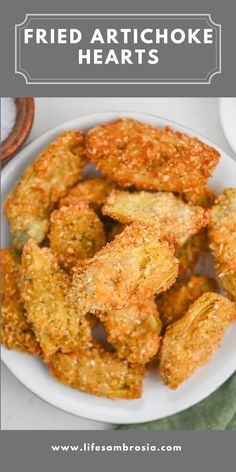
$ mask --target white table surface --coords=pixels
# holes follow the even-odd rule
[[[30,141],[48,129],[60,123],[71,119],[83,114],[101,111],[141,111],[151,113],[174,120],[201,133],[235,158],[236,157],[225,139],[220,123],[218,109],[218,98],[134,98],[127,99],[103,98],[36,98],[35,121],[28,141]],[[113,425],[88,420],[63,412],[49,405],[38,398],[25,388],[2,363],[2,400],[1,404],[2,410],[2,430],[41,430],[48,429],[62,430],[111,429]]]

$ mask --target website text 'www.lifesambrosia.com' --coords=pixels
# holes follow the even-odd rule
[[[161,453],[182,453],[182,446],[174,444],[172,445],[160,445],[147,443],[139,444],[127,444],[124,442],[117,444],[98,444],[94,442],[84,442],[84,443],[72,445],[73,444],[67,445],[57,445],[55,444],[50,446],[52,451],[56,453],[61,452],[69,453],[73,453],[110,452],[120,453],[127,452],[138,452]]]

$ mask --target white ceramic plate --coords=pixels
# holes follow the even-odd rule
[[[2,358],[5,364],[20,381],[35,394],[56,407],[71,413],[90,419],[113,423],[134,423],[150,421],[171,415],[187,408],[200,401],[210,394],[229,378],[235,369],[236,361],[236,326],[232,326],[227,332],[221,346],[214,355],[210,363],[200,369],[176,391],[169,390],[159,379],[156,372],[149,373],[144,386],[144,392],[141,399],[132,401],[119,400],[113,401],[79,392],[62,385],[49,375],[46,367],[39,359],[2,348]],[[26,167],[48,143],[54,139],[59,132],[68,129],[88,129],[100,123],[112,120],[121,117],[131,117],[150,124],[158,126],[170,125],[179,130],[193,135],[197,134],[176,124],[152,115],[123,112],[106,112],[83,116],[63,124],[49,131],[24,148],[4,169],[2,175],[2,189],[3,201]],[[221,150],[221,160],[209,184],[218,194],[226,187],[235,186],[236,163]],[[3,216],[2,233],[2,246],[8,246],[11,241],[7,223]],[[205,142],[212,145],[204,137],[198,136]],[[208,272],[211,267],[207,267]]]
[[[224,131],[224,133],[231,147],[234,151],[236,154],[236,98],[220,98],[219,108],[220,114],[221,123]]]

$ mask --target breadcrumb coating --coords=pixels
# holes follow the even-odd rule
[[[184,245],[176,248],[175,255],[179,262],[179,276],[189,271],[194,269],[202,253],[209,251],[209,247],[206,228],[202,228],[198,233],[188,239]]]
[[[16,249],[21,251],[28,239],[33,238],[36,242],[41,243],[45,238],[49,228],[49,221],[50,213],[55,207],[60,198],[65,194],[68,189],[76,184],[82,178],[82,171],[87,162],[84,146],[84,136],[82,132],[78,131],[65,131],[41,153],[31,165],[27,167],[15,188],[10,192],[4,205],[5,214],[10,226],[13,239],[13,244]]]
[[[185,315],[181,318],[168,326],[165,334],[163,338],[160,353],[160,375],[165,384],[170,388],[175,389],[193,374],[197,368],[208,362],[219,345],[228,326],[236,320],[236,309],[235,304],[222,296],[211,292],[206,292],[192,304]]]
[[[108,340],[115,348],[119,358],[128,360],[128,362],[135,364],[145,364],[158,352],[160,344],[160,334],[162,327],[162,323],[160,319],[154,299],[155,298],[151,298],[130,307],[124,308],[121,310],[111,310],[104,314],[102,313],[98,315],[104,326]]]
[[[104,214],[122,223],[129,223],[137,221],[155,225],[161,237],[177,244],[180,246],[184,244],[189,237],[198,232],[201,227],[206,226],[207,222],[205,212],[201,207],[189,205],[173,194],[169,192],[163,192],[153,193],[144,191],[131,193],[127,191],[114,190],[109,196],[105,205],[102,210]]]
[[[236,301],[236,188],[228,188],[220,195],[215,204],[209,212],[209,222],[208,233],[210,241],[210,249],[212,250],[216,265],[217,272],[220,283],[227,294],[232,300]]]
[[[183,194],[185,201],[194,205],[198,205],[204,208],[208,208],[212,206],[215,202],[216,196],[213,190],[211,189],[206,187],[206,188],[201,189],[197,192],[187,192]]]
[[[1,249],[1,268],[2,276],[1,299],[2,308],[1,313],[1,343],[9,349],[14,349],[18,351],[38,356],[41,356],[41,349],[36,339],[32,329],[27,319],[21,298],[19,287],[20,265],[15,253],[11,248]]]
[[[89,312],[93,313],[121,309],[138,303],[152,297],[155,293],[159,293],[169,288],[175,281],[178,271],[178,263],[174,256],[174,248],[166,241],[160,241],[156,231],[152,226],[139,223],[133,223],[125,228],[112,242],[108,244],[90,260],[82,262],[75,267],[71,295],[78,305],[78,309],[83,313]]]
[[[156,301],[159,313],[164,326],[167,326],[183,316],[186,312],[190,305],[199,297],[206,292],[217,292],[217,287],[216,283],[212,278],[205,276],[198,276],[192,275],[183,280],[179,280],[167,291],[157,297]]]
[[[26,168],[19,181],[7,197],[4,208],[13,238],[13,248],[1,249],[2,281],[1,343],[8,348],[41,357],[54,377],[63,384],[86,393],[111,399],[137,399],[141,397],[145,370],[159,368],[162,381],[171,389],[176,389],[201,366],[209,361],[220,343],[228,326],[236,320],[236,188],[225,189],[218,199],[208,185],[208,180],[217,165],[220,155],[217,150],[201,141],[169,127],[158,128],[130,119],[121,119],[92,128],[86,134],[76,130],[63,132]],[[232,301],[217,293],[217,282],[208,276],[191,275],[200,255],[210,249],[213,254],[219,279],[224,290]],[[83,170],[89,159],[105,174],[83,180]],[[101,333],[106,336],[103,346],[97,342]]]
[[[71,189],[60,201],[59,206],[68,206],[72,204],[76,204],[82,201],[87,201],[94,210],[99,212],[106,201],[106,198],[115,187],[115,184],[111,181],[103,177],[94,177],[80,183]]]
[[[90,208],[87,202],[81,201],[76,204],[72,204],[68,206],[61,207],[59,210],[55,210],[51,215],[50,222],[50,230],[49,234],[50,246],[52,253],[56,256],[59,263],[64,270],[71,270],[79,260],[83,260],[93,257],[98,250],[100,250],[105,243],[105,235],[103,225],[99,218],[91,207]]]
[[[62,383],[72,388],[94,395],[105,397],[112,399],[137,399],[141,397],[142,387],[143,369],[139,366],[130,366],[126,360],[120,360],[116,354],[104,350],[101,346],[94,342],[92,346],[87,348],[81,349],[80,348],[73,352],[66,354],[59,352],[50,357],[48,361],[49,372],[58,380]]]
[[[87,342],[90,343],[90,328],[84,317],[81,317],[79,312],[70,304],[67,298],[67,293],[69,289],[69,282],[65,273],[59,269],[56,258],[48,248],[39,248],[33,240],[29,240],[24,247],[22,255],[21,274],[21,293],[29,322],[31,323],[37,339],[41,346],[45,356],[46,357],[60,350],[67,352],[77,348],[79,343]]]
[[[193,192],[200,188],[206,187],[208,179],[212,173],[220,157],[218,151],[195,138],[167,127],[163,128],[156,128],[131,119],[120,119],[113,122],[98,126],[88,132],[86,143],[86,150],[89,157],[106,176],[124,187],[133,186],[139,189],[163,190],[177,192]]]

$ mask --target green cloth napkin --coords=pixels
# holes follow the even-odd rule
[[[180,413],[167,417],[163,419],[147,423],[137,424],[120,425],[115,429],[134,430],[236,430],[236,374],[235,374],[215,392],[202,401],[190,408]]]

